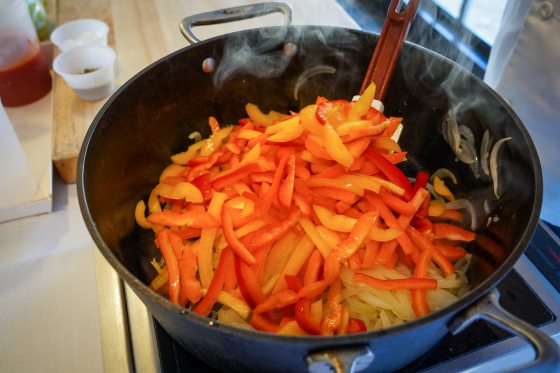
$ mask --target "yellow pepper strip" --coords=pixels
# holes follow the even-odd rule
[[[299,116],[295,116],[281,122],[275,124],[266,128],[264,133],[270,135],[293,129],[295,127],[299,127],[300,120]]]
[[[218,297],[218,302],[230,308],[238,314],[242,318],[245,320],[250,316],[251,309],[246,302],[234,296],[226,291],[222,290]]]
[[[314,176],[310,177],[305,183],[306,186],[311,187],[321,187],[323,186],[332,187],[349,190],[359,196],[364,196],[364,187],[355,183],[350,182],[346,180],[345,175],[341,175],[335,179],[325,178]]]
[[[299,115],[301,124],[307,131],[320,137],[321,139],[323,136],[323,131],[324,131],[323,127],[316,118],[315,114],[317,109],[317,105],[309,105],[301,110]]]
[[[197,256],[199,271],[199,275],[201,284],[204,289],[208,289],[214,274],[212,263],[212,258],[214,242],[216,237],[217,228],[203,228],[201,231],[201,236],[197,244]],[[226,194],[214,191],[212,198],[208,207],[208,213],[217,220],[220,221],[222,206],[227,198]]]
[[[156,291],[168,282],[169,276],[168,271],[166,266],[151,282],[149,287],[155,291]]]
[[[240,164],[244,164],[248,163],[255,162],[261,157],[261,148],[260,143],[256,143],[247,153],[246,152]]]
[[[155,187],[150,193],[150,195],[148,199],[148,208],[150,213],[154,213],[161,212],[162,210],[161,205],[159,201],[159,197],[157,191],[157,187]],[[157,184],[160,185],[162,184]]]
[[[268,114],[264,114],[259,108],[258,106],[250,103],[248,103],[245,107],[247,114],[254,124],[267,127],[272,125],[278,121],[283,120],[287,115],[279,113],[271,110]]]
[[[156,270],[158,274],[162,272],[163,270],[163,269],[160,265],[156,260],[157,259],[153,258],[152,259],[150,262],[150,263],[154,268]]]
[[[336,127],[336,132],[341,136],[349,135],[350,134],[355,131],[359,129],[370,127],[373,127],[373,121],[369,120],[359,120],[355,121],[347,121],[342,123]],[[380,132],[382,131],[380,127]]]
[[[455,201],[455,197],[445,184],[440,178],[436,176],[433,183],[435,192],[446,199],[450,201]]]
[[[200,203],[204,200],[201,191],[195,186],[189,182],[180,182],[173,186],[166,184],[158,184],[155,188],[158,195],[166,198],[175,199],[183,199],[189,202]]]
[[[373,146],[377,149],[395,152],[402,152],[401,148],[397,142],[391,138],[382,136],[374,139]]]
[[[136,204],[135,211],[135,217],[136,221],[142,228],[149,229],[153,229],[153,225],[149,222],[146,219],[145,214],[146,206],[143,200],[141,200]]]
[[[400,236],[403,232],[397,229],[391,228],[384,229],[373,225],[370,230],[369,238],[375,241],[384,242],[390,241]]]
[[[334,106],[328,110],[327,113],[327,120],[332,126],[336,128],[339,125],[345,121],[345,119],[346,119],[339,106]]]
[[[243,139],[252,139],[258,137],[262,135],[262,132],[253,130],[245,129],[243,129],[238,132],[238,138]]]
[[[283,269],[276,283],[273,288],[272,293],[282,290],[286,289],[287,287],[284,275],[297,275],[300,271],[315,248],[313,241],[306,235],[305,235],[300,239]]]
[[[265,295],[269,295],[282,274],[284,268],[297,244],[300,240],[298,236],[293,233],[289,233],[273,244],[267,256],[261,278],[262,290]]]
[[[172,163],[166,167],[162,172],[159,179],[160,184],[162,182],[168,177],[176,176],[188,168],[184,166]]]
[[[365,175],[358,175],[346,174],[338,177],[337,180],[347,185],[353,185],[360,188],[372,191],[376,193],[379,193],[381,185],[377,179],[373,177]]]
[[[319,250],[325,259],[329,255],[331,248],[320,236],[311,220],[305,217],[304,217],[299,220],[299,224],[301,225],[307,235],[313,243]]]
[[[205,142],[201,141],[194,144],[190,145],[186,151],[184,152],[178,153],[172,156],[171,157],[171,161],[176,164],[179,165],[185,165],[191,160],[198,156],[200,150],[204,144],[204,143]]]
[[[366,114],[369,110],[373,101],[375,95],[376,87],[374,83],[371,83],[362,94],[360,98],[355,102],[350,111],[348,115],[348,120],[351,121],[360,120],[362,116]]]
[[[216,132],[211,135],[208,139],[200,141],[204,144],[202,145],[200,152],[200,156],[210,156],[213,152],[221,147],[222,143],[230,134],[235,127],[233,126],[228,126],[222,128]]]
[[[446,209],[446,207],[444,203],[440,201],[436,200],[432,200],[429,204],[428,213],[429,216],[434,217],[440,216]]]
[[[286,142],[299,138],[302,133],[304,129],[304,128],[298,125],[297,127],[294,127],[290,129],[282,131],[268,137],[268,141],[275,142]]]
[[[326,227],[333,230],[340,232],[351,232],[353,228],[357,221],[358,220],[344,215],[336,214],[324,207],[317,205],[313,205],[314,211],[320,222]]]
[[[331,247],[333,247],[340,243],[341,239],[337,232],[328,228],[323,225],[319,225],[315,227],[317,232],[322,239]]]
[[[325,149],[330,156],[336,161],[346,167],[348,168],[353,164],[354,160],[351,154],[340,138],[333,126],[327,122],[323,125],[324,131],[323,140],[325,145]]]

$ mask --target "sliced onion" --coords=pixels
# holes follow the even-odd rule
[[[469,200],[461,198],[451,202],[446,203],[446,207],[452,209],[465,209],[469,213],[471,220],[470,226],[471,230],[475,230],[477,226],[477,218],[476,211],[473,205]]]
[[[486,130],[483,135],[481,142],[480,149],[480,159],[481,167],[484,173],[488,176],[490,175],[488,160],[489,158],[491,140],[489,132],[489,130]]]
[[[445,200],[437,193],[436,193],[434,188],[432,184],[428,183],[425,187],[431,194],[435,199],[443,203],[445,203]]]
[[[293,93],[294,99],[298,99],[299,90],[304,83],[311,77],[320,74],[327,73],[332,74],[336,72],[336,68],[328,65],[318,65],[320,66],[315,66],[305,70],[299,75],[295,85]]]
[[[484,211],[487,216],[490,212],[490,208],[489,203],[487,199],[485,199],[483,205]]]
[[[202,136],[199,131],[194,131],[188,135],[188,138],[195,141],[195,143],[200,141],[202,140]]]
[[[456,177],[452,171],[446,168],[438,168],[432,175],[430,179],[430,180],[433,184],[433,181],[436,176],[441,179],[448,178],[456,185],[458,182]]]
[[[494,193],[497,199],[499,199],[498,186],[499,186],[498,181],[498,171],[497,156],[500,149],[503,144],[507,141],[511,139],[511,137],[507,137],[499,140],[495,144],[492,148],[490,155],[490,159],[489,163],[490,167],[490,173],[492,178],[493,186]]]

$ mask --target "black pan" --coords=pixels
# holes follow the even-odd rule
[[[418,169],[432,172],[442,166],[451,169],[460,180],[455,195],[472,200],[481,217],[477,235],[482,239],[468,248],[474,255],[469,277],[473,288],[457,303],[416,321],[381,331],[334,337],[286,337],[235,328],[197,315],[172,303],[146,286],[155,275],[148,262],[159,255],[153,243],[153,233],[139,228],[134,220],[134,207],[138,200],[146,199],[172,154],[185,149],[188,134],[196,130],[208,136],[207,116],[216,116],[220,123],[234,123],[243,116],[246,102],[256,103],[264,110],[287,112],[314,102],[316,96],[351,99],[359,89],[377,39],[376,35],[340,28],[303,26],[298,27],[276,27],[245,31],[211,39],[175,52],[152,64],[124,84],[106,103],[95,118],[85,138],[79,158],[77,182],[80,206],[88,229],[99,249],[122,278],[136,293],[158,321],[175,340],[199,358],[216,368],[229,371],[304,371],[328,362],[350,368],[369,365],[370,371],[390,371],[406,365],[436,344],[446,333],[460,330],[478,317],[501,321],[506,329],[521,329],[537,350],[537,363],[547,364],[545,371],[558,370],[558,354],[554,342],[527,324],[503,316],[495,299],[494,287],[511,269],[528,244],[537,224],[542,198],[542,175],[535,148],[524,126],[508,105],[489,87],[461,67],[437,54],[413,44],[405,44],[385,100],[385,114],[402,116],[406,125],[400,141],[402,148],[409,151],[405,171],[413,176]],[[500,199],[495,198],[490,177],[475,177],[471,167],[458,161],[442,135],[441,127],[449,109],[463,101],[461,121],[471,129],[478,145],[486,128],[494,139],[511,137],[499,154]],[[318,64],[336,67],[336,74],[317,74],[306,80],[294,99],[294,88],[303,71]],[[204,73],[201,66],[207,58],[213,58],[217,65],[213,73]],[[239,66],[232,65],[233,57],[242,58]]]

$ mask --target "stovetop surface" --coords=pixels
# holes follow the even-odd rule
[[[404,373],[431,370],[458,358],[481,350],[512,337],[508,332],[502,330],[483,320],[479,320],[463,332],[455,336],[448,334],[432,349],[415,361],[398,372]],[[555,321],[557,317],[516,270],[512,270],[497,287],[501,294],[500,303],[506,310],[537,327],[542,327]],[[172,339],[162,327],[154,320],[155,333],[162,372],[188,371],[193,372],[218,372],[193,356]],[[558,242],[550,235],[551,231],[543,224],[539,224],[534,237],[526,252],[527,257],[531,259],[538,268],[545,268],[543,274],[547,275],[547,271],[553,276],[558,276],[558,271],[554,269],[554,263],[549,263],[560,257],[555,255],[559,250]],[[551,282],[555,287],[554,278],[550,278]]]

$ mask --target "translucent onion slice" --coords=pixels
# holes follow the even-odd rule
[[[478,222],[476,211],[473,205],[469,200],[461,198],[451,202],[446,203],[446,207],[452,209],[466,209],[469,214],[471,219],[470,226],[471,230],[475,230],[477,226]]]
[[[453,184],[457,184],[458,182],[456,177],[454,173],[450,170],[446,168],[440,168],[433,172],[429,182],[433,183],[433,181],[436,176],[441,179],[445,179],[446,178],[450,179],[453,183]]]
[[[498,190],[499,186],[497,157],[500,149],[503,144],[511,139],[511,137],[503,138],[496,142],[491,151],[489,164],[490,168],[490,173],[492,178],[494,194],[498,200],[500,198]]]
[[[481,142],[480,149],[480,159],[481,167],[484,173],[488,176],[490,176],[489,165],[489,157],[491,140],[489,132],[489,130],[486,130],[483,135]]]
[[[302,85],[310,78],[316,75],[321,74],[327,73],[332,74],[336,72],[336,68],[328,65],[318,65],[320,66],[315,66],[305,70],[299,75],[293,90],[293,95],[294,99],[298,100],[299,91]]]

